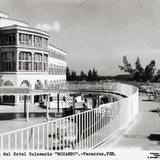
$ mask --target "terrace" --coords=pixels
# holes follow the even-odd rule
[[[41,121],[40,123],[34,124],[30,122],[30,125],[24,126],[20,129],[15,128],[15,130],[10,131],[0,134],[0,149],[10,149],[14,150],[19,149],[19,150],[26,149],[32,149],[36,150],[43,149],[49,150],[70,149],[70,150],[77,149],[91,149],[95,148],[103,142],[107,140],[128,124],[137,114],[139,109],[138,100],[138,89],[135,87],[130,85],[117,83],[104,83],[103,85],[99,84],[81,85],[76,85],[76,90],[74,85],[68,87],[68,89],[64,92],[69,92],[73,94],[82,93],[90,93],[99,95],[114,94],[124,96],[120,100],[104,104],[96,103],[99,105],[94,106],[94,108],[65,117],[48,119],[47,121]],[[27,95],[34,94],[34,92],[27,91],[26,93],[23,89],[23,95]],[[49,112],[48,106],[49,102],[46,109],[47,116]],[[46,91],[45,94],[49,95],[51,91]],[[29,120],[29,112],[27,112],[27,119]],[[27,108],[30,106],[26,105],[27,106],[26,111],[30,111]],[[74,105],[74,99],[73,101],[73,107]],[[42,92],[44,95],[44,90]]]

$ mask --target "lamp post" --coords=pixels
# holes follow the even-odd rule
[[[57,113],[59,116],[59,93],[57,93]]]
[[[48,93],[47,100],[47,112],[46,115],[47,113],[46,117],[48,121],[49,118],[49,113],[50,101],[50,95]]]
[[[72,114],[75,114],[75,94],[73,94],[73,103]]]
[[[97,96],[97,104],[98,102],[97,107],[99,107],[99,102],[100,104],[99,99],[99,93]]]
[[[24,95],[24,116],[26,119],[28,123],[29,120],[29,110],[28,97],[27,95]]]

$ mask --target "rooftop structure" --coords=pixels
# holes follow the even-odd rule
[[[1,17],[5,18],[9,18],[9,15],[6,13],[0,11],[0,17],[3,18]]]

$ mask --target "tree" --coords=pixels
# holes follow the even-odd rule
[[[67,66],[66,71],[66,79],[69,81],[76,81],[74,80],[79,81],[85,80],[92,81],[97,81],[99,78],[97,70],[94,68],[91,70],[92,69],[89,70],[87,75],[83,72],[85,71],[81,71],[80,74],[81,75],[76,75],[78,74],[74,71],[70,71],[70,70]]]
[[[88,72],[87,79],[89,81],[97,81],[99,76],[98,77],[98,73],[95,69],[94,67],[91,71],[91,68]]]
[[[77,80],[77,75],[75,71],[72,71],[71,73],[70,80],[72,81]]]
[[[68,82],[70,79],[70,75],[71,77],[70,72],[70,71],[69,67],[66,67],[66,78]]]
[[[144,70],[142,66],[141,65],[139,57],[137,57],[137,59],[135,63],[135,71],[133,72],[135,72],[134,76],[134,80],[138,81],[142,81],[143,80]]]
[[[97,81],[98,79],[98,73],[95,69],[95,67],[92,71],[92,79],[93,81]]]
[[[155,78],[154,75],[156,69],[155,68],[156,63],[155,60],[151,60],[151,61],[146,67],[144,73],[145,71],[144,78],[145,81],[149,80],[149,81],[154,79]]]
[[[141,81],[148,81],[155,80],[155,78],[156,78],[154,74],[155,74],[155,69],[156,71],[155,67],[156,63],[155,60],[151,60],[151,61],[145,68],[145,70],[141,65],[140,60],[138,56],[135,63],[135,68],[133,69],[131,65],[128,61],[126,56],[123,56],[123,63],[122,67],[120,64],[119,67],[122,71],[127,72],[129,73],[130,77],[132,80]]]
[[[158,69],[156,73],[156,75],[160,76],[160,69]]]
[[[80,75],[79,81],[80,80],[86,80],[86,75],[83,70],[82,72],[81,70]]]
[[[88,71],[87,80],[91,81],[92,79],[92,73],[91,69]]]
[[[123,65],[121,66],[120,64],[119,67],[120,69],[125,72],[128,72],[130,76],[130,78],[133,78],[134,77],[134,73],[135,73],[133,69],[132,68],[131,64],[128,62],[127,57],[128,56],[123,56]]]
[[[158,82],[160,81],[160,69],[158,69],[155,76],[155,81]]]

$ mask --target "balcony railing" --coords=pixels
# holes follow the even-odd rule
[[[115,92],[119,92],[127,96],[127,98],[122,99],[118,101],[112,103],[104,104],[94,109],[83,112],[69,116],[57,119],[40,124],[28,127],[10,132],[2,134],[0,134],[0,149],[15,150],[19,150],[30,149],[37,150],[41,149],[50,150],[65,150],[63,149],[71,150],[78,149],[76,150],[83,149],[89,149],[94,148],[105,140],[106,140],[116,133],[129,122],[133,119],[138,112],[138,90],[136,87],[129,85],[117,83],[111,84],[112,83],[107,84],[107,83],[103,85],[103,89],[104,92],[108,90]],[[97,90],[98,87],[102,87],[102,86],[91,86],[84,85],[86,86],[81,86],[81,89],[85,87],[91,91]],[[102,89],[100,94],[103,94]]]
[[[32,47],[44,49],[48,49],[48,45],[47,44],[43,44],[37,43],[32,44],[32,42],[23,41],[19,41],[19,44],[26,47],[29,46],[27,47]]]

